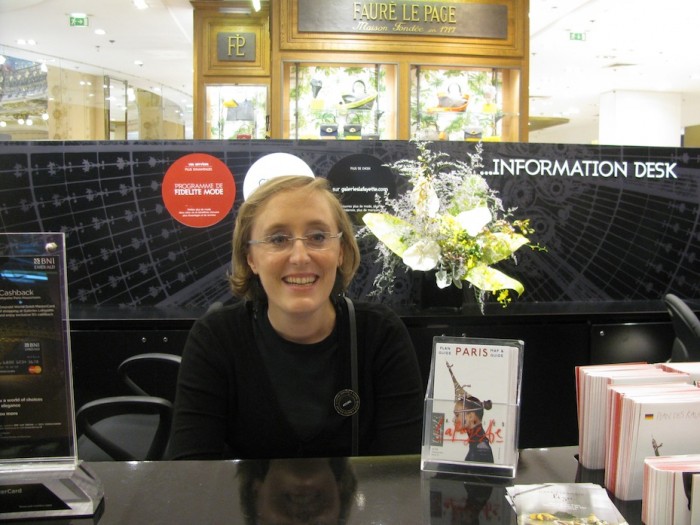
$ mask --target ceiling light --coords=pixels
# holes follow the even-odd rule
[[[149,7],[146,1],[144,0],[132,0],[135,7],[140,10],[146,9]]]
[[[259,11],[261,7],[260,4],[260,0],[252,0],[252,3],[254,11],[257,12]]]
[[[103,29],[96,29],[94,32],[94,34],[99,35],[101,36],[106,34],[106,31]]]

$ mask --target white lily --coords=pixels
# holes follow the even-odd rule
[[[439,270],[435,275],[438,288],[443,289],[449,287],[452,283],[452,279],[450,275],[444,270]]]
[[[492,219],[491,211],[486,207],[480,207],[459,213],[455,218],[456,221],[472,238],[479,234],[482,230]]]
[[[403,253],[402,260],[411,269],[419,271],[427,271],[436,267],[439,261],[440,253],[440,247],[435,241],[422,239],[406,249]]]
[[[426,215],[429,217],[435,217],[439,211],[440,207],[440,200],[431,183],[427,180],[421,179],[416,184],[412,190],[412,199],[415,205],[417,214],[422,215]]]

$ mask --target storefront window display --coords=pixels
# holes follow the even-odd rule
[[[315,64],[287,63],[285,67],[288,108],[285,113],[288,117],[286,138],[299,139],[359,140],[396,139],[396,67],[382,64]]]
[[[411,68],[411,137],[427,140],[501,141],[513,131],[507,128],[517,120],[517,112],[512,111],[509,102],[513,97],[506,96],[504,85],[510,90],[517,89],[517,72],[492,68],[461,68],[447,69],[416,65]]]
[[[267,85],[227,85],[213,86],[206,86],[206,123],[207,139],[233,140],[262,139],[267,138],[269,130],[268,89]]]

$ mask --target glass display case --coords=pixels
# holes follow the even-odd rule
[[[518,106],[520,74],[518,70],[486,67],[460,67],[448,68],[433,66],[412,65],[411,70],[411,137],[426,140],[509,141],[518,140],[518,125],[519,115]]]
[[[397,138],[396,66],[383,64],[332,64],[289,62],[284,65],[284,109],[285,121],[283,125],[284,138],[295,139],[364,140]]]
[[[268,85],[207,85],[206,90],[206,121],[205,130],[207,139],[235,140],[258,139],[266,139],[269,133],[268,90]]]

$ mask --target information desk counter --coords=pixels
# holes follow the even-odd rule
[[[270,523],[291,525],[345,523],[350,524],[415,525],[460,524],[516,524],[516,518],[505,498],[506,485],[552,482],[597,481],[593,479],[582,479],[576,456],[577,447],[559,447],[550,449],[526,449],[521,451],[516,479],[504,480],[458,476],[445,477],[420,471],[420,456],[403,456],[338,459],[332,466],[333,474],[329,474],[328,460],[302,460],[278,461],[273,469],[268,461],[93,462],[87,465],[101,480],[104,486],[104,501],[96,516],[81,519],[14,522],[19,523],[129,525],[185,524],[210,525],[255,523],[259,525]],[[640,524],[641,502],[616,502],[619,509],[631,525]],[[246,509],[257,508],[261,517],[256,521],[245,521]],[[327,517],[347,513],[347,522]],[[281,514],[292,511],[297,517],[282,519]],[[314,517],[314,510],[327,518]]]

